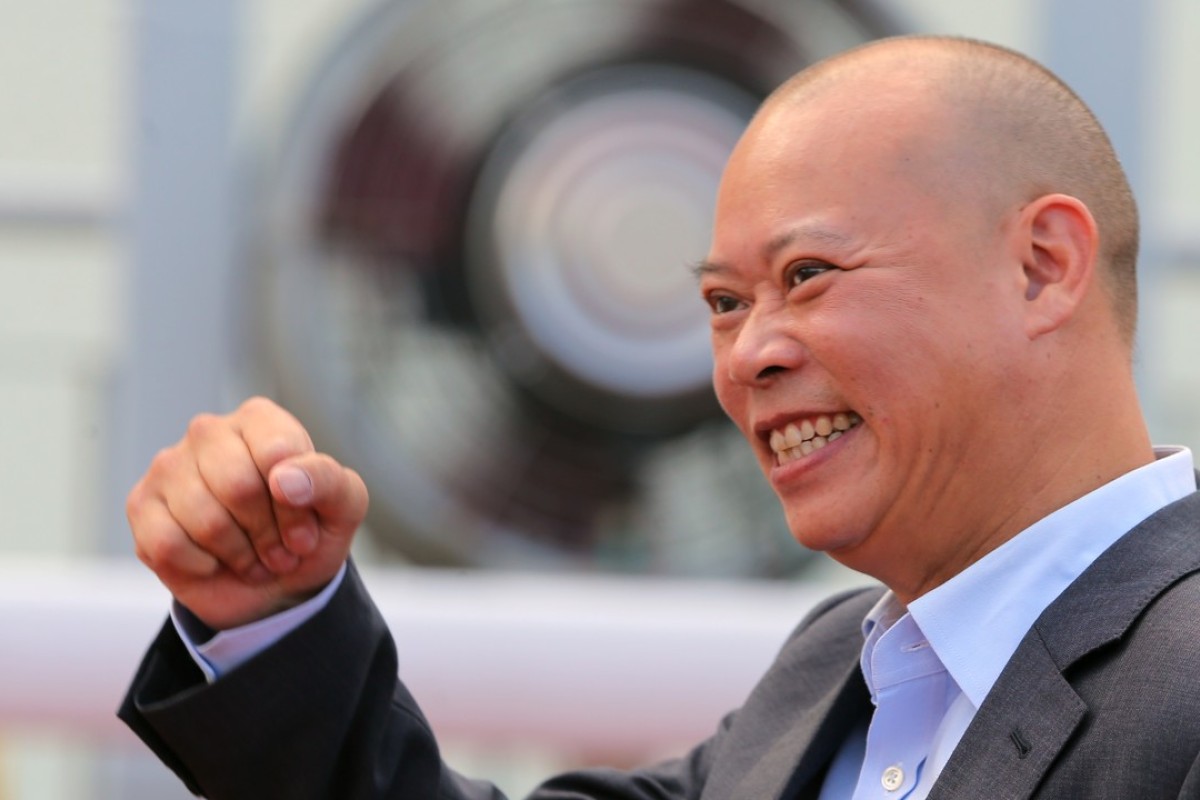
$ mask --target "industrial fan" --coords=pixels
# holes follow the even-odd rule
[[[711,393],[707,315],[688,267],[706,252],[714,196],[723,162],[763,95],[806,63],[890,30],[865,4],[681,0],[413,0],[374,7],[348,31],[301,96],[260,187],[261,222],[253,251],[253,315],[280,398],[306,422],[320,445],[360,471],[372,490],[371,536],[415,563],[508,568],[572,568],[676,575],[785,576],[800,570],[808,555],[789,536],[775,500],[738,433],[725,421]]]

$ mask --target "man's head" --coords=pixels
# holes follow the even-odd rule
[[[926,591],[1052,509],[1130,468],[1147,454],[1129,368],[1134,311],[1133,265],[1137,239],[1136,215],[1128,187],[1106,137],[1078,98],[1040,66],[1000,48],[964,40],[913,38],[881,41],[814,66],[784,85],[765,103],[731,157],[719,194],[712,252],[701,269],[701,291],[713,309],[714,381],[720,401],[751,442],[799,540],[884,580],[904,598]],[[811,426],[818,431],[811,444],[787,448]]]
[[[1043,66],[1019,53],[983,41],[946,37],[899,37],[857,48],[801,72],[775,92],[763,111],[778,105],[797,104],[857,75],[871,79],[894,64],[924,78],[935,100],[951,112],[962,129],[951,134],[958,161],[947,160],[946,167],[971,170],[960,177],[994,181],[994,187],[1029,199],[1054,192],[1066,193],[1084,202],[1094,215],[1100,234],[1099,263],[1118,319],[1131,346],[1135,330],[1137,310],[1136,270],[1139,230],[1135,200],[1123,170],[1107,136],[1094,114],[1070,87]]]

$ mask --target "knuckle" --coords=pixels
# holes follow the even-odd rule
[[[273,402],[264,396],[260,395],[254,395],[244,400],[240,407],[240,410],[253,411],[263,410],[275,406]]]
[[[263,395],[255,395],[244,400],[236,412],[238,416],[263,417],[271,417],[287,413],[276,403]]]
[[[242,436],[259,467],[266,471],[281,461],[313,450],[311,437],[298,419],[280,405],[263,396],[254,396],[244,401],[235,413]]]
[[[195,516],[190,520],[187,533],[197,544],[209,549],[223,545],[230,537],[233,531],[227,516],[222,512],[215,509],[205,509],[196,512]]]
[[[160,449],[152,459],[146,474],[146,478],[159,478],[176,472],[182,460],[182,448],[178,445]]]
[[[338,480],[342,474],[342,467],[338,461],[326,453],[313,453],[305,467],[315,474],[315,477],[326,482],[332,482]]]
[[[251,566],[253,561],[266,556],[271,547],[280,541],[280,535],[277,526],[273,523],[269,525],[257,526],[246,531],[249,538],[249,548],[246,554],[247,566]],[[286,520],[286,514],[282,517]]]
[[[162,577],[179,574],[187,562],[188,546],[177,537],[164,536],[143,540],[135,540],[134,552],[139,561],[158,576]]]
[[[146,500],[145,479],[143,478],[134,485],[126,496],[125,505],[125,511],[126,517],[131,523],[140,516],[142,510],[146,504]]]
[[[222,418],[210,413],[202,413],[195,416],[189,421],[187,431],[187,438],[193,440],[201,440],[209,438],[223,423]]]
[[[213,491],[222,504],[231,508],[242,508],[265,502],[268,496],[266,485],[261,475],[255,470],[240,469],[222,473],[211,478]]]
[[[177,565],[185,559],[189,546],[181,536],[157,536],[139,542],[135,549],[139,552],[139,557],[143,562],[156,571],[171,565]]]
[[[297,443],[281,436],[276,436],[267,441],[259,442],[255,448],[255,457],[267,472],[280,462],[293,457],[303,452]]]
[[[228,567],[236,572],[244,573],[250,570],[255,564],[260,563],[259,555],[253,548],[248,547],[229,555],[228,560],[226,562]]]

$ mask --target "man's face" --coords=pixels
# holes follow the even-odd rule
[[[904,119],[904,110],[878,112],[866,126],[853,110],[821,109],[784,110],[756,123],[731,159],[719,194],[712,250],[701,272],[701,292],[713,311],[714,387],[724,409],[744,433],[782,504],[791,530],[801,542],[879,578],[897,558],[936,565],[962,528],[996,521],[976,518],[1006,459],[1005,437],[1020,436],[1010,421],[1019,386],[1006,386],[1005,362],[1010,363],[1021,335],[1012,306],[1016,271],[1002,268],[1014,260],[1006,250],[1002,215],[969,200],[937,153]]]

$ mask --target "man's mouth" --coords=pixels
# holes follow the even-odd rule
[[[821,415],[792,422],[781,428],[772,430],[769,437],[769,444],[777,459],[777,463],[782,465],[807,456],[839,438],[847,431],[861,424],[862,418],[852,410],[829,415]]]

